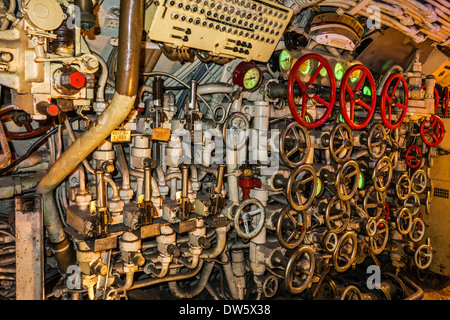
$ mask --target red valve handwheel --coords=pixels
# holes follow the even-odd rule
[[[420,148],[416,145],[412,145],[407,149],[406,153],[405,158],[407,166],[412,169],[415,169],[419,167],[421,163],[422,159],[422,152]]]
[[[449,88],[447,87],[445,87],[443,91],[443,95],[442,112],[443,116],[446,116],[448,112],[449,102],[450,101],[449,94]]]
[[[390,76],[387,80],[384,86],[382,91],[381,102],[381,115],[383,122],[388,129],[394,130],[400,126],[405,118],[408,106],[409,96],[409,92],[408,85],[405,78],[401,74],[397,73]],[[404,104],[398,103],[395,94],[400,84],[401,82],[403,86],[404,98]],[[402,110],[400,117],[396,123],[393,123],[392,114],[392,107],[398,108]],[[390,87],[394,83],[393,89],[389,95],[388,93]],[[388,112],[388,115],[386,115],[386,107]]]
[[[372,98],[370,106],[360,99],[362,94],[360,92],[367,78],[369,80],[371,92],[375,94],[376,90],[375,82],[372,74],[369,69],[362,65],[354,65],[347,70],[341,82],[340,93],[340,106],[342,115],[348,125],[354,129],[363,129],[369,124],[375,112],[377,99],[376,95],[372,93]],[[355,123],[355,105],[357,104],[368,111],[366,118],[360,123]],[[349,84],[350,76],[356,71],[360,71],[363,73],[354,90],[351,89]],[[347,93],[350,98],[350,115],[348,115],[346,106],[347,104],[346,97]]]
[[[445,133],[445,128],[443,123],[439,117],[432,115],[430,119],[431,124],[426,128],[424,127],[427,123],[426,119],[422,122],[420,130],[421,136],[424,143],[429,146],[433,147],[439,145],[442,141],[444,137]],[[432,139],[430,140],[426,139],[428,135]]]
[[[292,68],[289,76],[287,89],[289,106],[294,119],[303,126],[309,129],[314,129],[325,123],[329,117],[333,109],[336,96],[336,82],[333,71],[326,59],[317,54],[307,54],[299,59]],[[331,92],[329,101],[326,101],[314,93],[308,93],[308,89],[312,87],[314,82],[317,78],[323,68],[325,68],[330,82]],[[307,111],[307,103],[309,99],[312,99],[323,105],[326,109],[326,111],[321,118],[314,122],[307,122],[305,118]],[[299,77],[297,73],[304,62],[309,60],[315,60],[319,62],[318,66],[307,83],[304,83]],[[295,103],[294,88],[296,82],[301,88],[302,101],[301,108],[301,113],[299,114]]]
[[[434,113],[435,112],[436,112],[438,108],[440,101],[439,91],[438,91],[436,87],[434,89],[435,105]],[[422,89],[425,89],[425,85],[422,85]]]

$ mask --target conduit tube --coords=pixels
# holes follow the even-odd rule
[[[44,224],[54,245],[58,241],[63,242],[66,238],[61,220],[56,210],[49,210],[46,200],[50,199],[52,191],[92,152],[105,140],[116,127],[126,119],[134,104],[138,89],[141,41],[143,26],[143,0],[120,1],[119,40],[118,71],[115,94],[109,106],[93,123],[90,128],[81,135],[57,160],[46,173],[36,188],[36,192],[44,197]],[[69,247],[63,252],[59,253],[63,256],[71,255]]]

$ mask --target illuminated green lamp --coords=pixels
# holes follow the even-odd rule
[[[365,179],[364,175],[360,172],[359,180],[358,185],[358,189],[364,189],[365,183]]]
[[[364,86],[363,89],[363,94],[366,95],[371,96],[372,94],[371,90],[369,86]]]
[[[343,64],[338,62],[335,66],[334,72],[335,74],[335,76],[338,81],[341,81],[344,75],[344,68]],[[323,68],[322,70],[324,70]]]
[[[322,191],[322,182],[320,178],[318,178],[317,181],[317,186],[316,197],[320,195]]]
[[[291,68],[293,59],[291,53],[287,50],[282,50],[279,57],[279,65],[281,70],[285,71],[289,71]]]

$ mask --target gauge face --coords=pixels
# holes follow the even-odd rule
[[[288,50],[282,50],[279,57],[279,65],[281,70],[284,71],[289,71],[291,68],[293,59],[292,56]]]
[[[261,79],[259,78],[261,77],[260,70],[257,68],[251,68],[244,74],[243,83],[243,87],[247,90],[252,90],[256,88],[259,83]]]
[[[249,91],[253,91],[258,89],[262,82],[262,75],[261,70],[257,67],[255,63],[251,62],[241,62],[235,69],[233,73],[233,84],[241,86],[244,90]]]
[[[360,174],[358,184],[358,188],[360,189],[364,189],[365,183],[365,178],[363,174],[363,173],[360,172]]]
[[[324,66],[320,71],[319,74],[323,77],[327,77],[328,73],[328,72]],[[320,68],[320,63],[319,66]]]
[[[310,73],[312,69],[312,64],[313,64],[312,60],[307,60],[300,66],[299,71],[302,73],[300,74],[306,75]]]

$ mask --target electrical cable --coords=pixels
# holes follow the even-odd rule
[[[26,153],[17,159],[9,165],[0,170],[0,175],[4,174],[16,166],[23,161],[28,157],[41,146],[41,144],[53,134],[57,132],[59,127],[55,127],[47,132],[46,134],[41,137],[35,142],[34,142],[26,152]],[[72,119],[71,118],[70,123],[74,122],[80,119],[82,117],[76,117]]]

